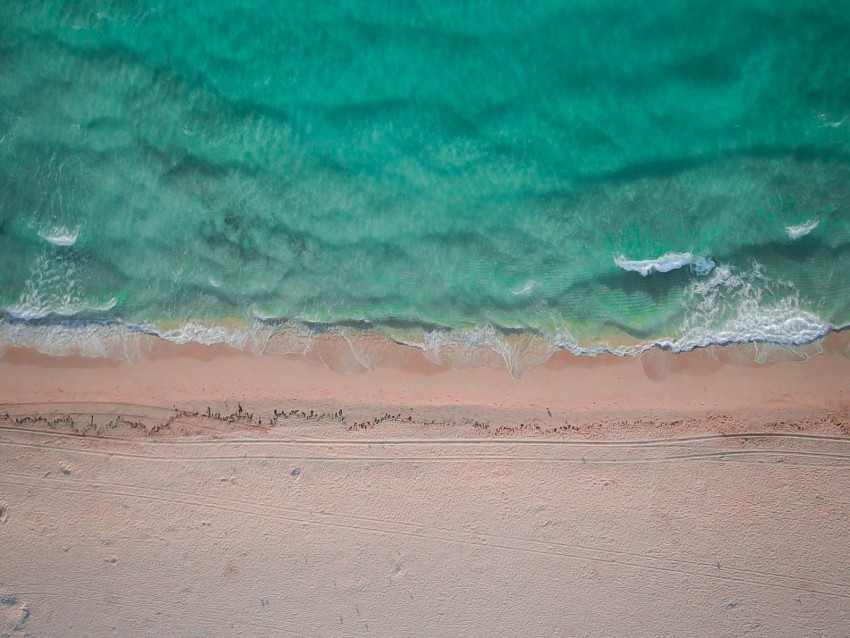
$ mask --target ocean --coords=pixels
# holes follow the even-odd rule
[[[3,0],[0,13],[0,349],[30,345],[48,353],[137,358],[152,341],[223,343],[258,352],[307,352],[322,334],[347,343],[365,368],[374,362],[355,344],[385,341],[421,349],[433,360],[459,366],[481,362],[480,351],[496,353],[516,375],[555,352],[637,354],[653,346],[681,352],[717,344],[765,344],[791,348],[817,342],[850,322],[850,3],[832,0],[630,1],[390,1],[211,0],[207,2]]]

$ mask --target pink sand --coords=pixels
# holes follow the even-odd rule
[[[414,356],[405,366],[346,376],[297,357],[256,357],[223,347],[173,346],[135,364],[9,351],[0,365],[0,635],[125,636],[492,636],[844,636],[850,623],[850,358],[825,353],[802,362],[731,366],[741,353],[731,350],[587,361],[564,354],[514,380],[504,369],[449,371]]]

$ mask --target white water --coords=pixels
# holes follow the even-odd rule
[[[79,234],[80,229],[78,228],[71,231],[63,227],[57,227],[48,232],[39,232],[40,237],[53,245],[67,247],[75,245]]]
[[[683,253],[668,253],[655,259],[641,260],[628,260],[622,255],[614,259],[616,265],[620,268],[627,271],[637,272],[643,276],[646,276],[654,272],[664,273],[690,265],[694,262],[694,256],[689,252]]]
[[[7,313],[7,319],[0,318],[0,355],[9,346],[32,347],[53,355],[77,354],[133,361],[144,355],[158,338],[178,344],[222,344],[257,354],[302,354],[332,369],[355,373],[394,361],[400,356],[393,342],[419,349],[432,362],[454,368],[468,368],[505,366],[517,379],[529,368],[543,363],[560,349],[585,357],[608,353],[620,356],[636,356],[657,345],[676,353],[714,345],[745,344],[774,344],[778,347],[794,347],[819,341],[833,330],[847,327],[832,325],[802,304],[799,292],[791,283],[769,279],[763,267],[754,262],[748,269],[740,269],[727,265],[716,266],[709,276],[693,280],[683,302],[681,323],[670,337],[615,347],[607,343],[581,344],[572,337],[562,317],[552,317],[548,334],[519,333],[507,336],[491,325],[465,330],[436,329],[395,335],[379,329],[364,331],[341,327],[324,328],[321,334],[296,321],[280,325],[258,318],[243,328],[231,328],[203,322],[187,322],[178,327],[163,329],[150,324],[130,325],[119,322],[74,321],[32,322],[53,315],[66,316],[92,307],[63,287],[59,298],[48,299],[35,293],[35,286],[22,298],[23,306]],[[44,270],[49,281],[56,274],[71,275],[66,262],[58,271]],[[101,306],[107,310],[114,302]]]
[[[819,226],[819,219],[813,219],[799,225],[786,226],[785,229],[786,233],[790,239],[795,240],[805,236],[809,234]]]

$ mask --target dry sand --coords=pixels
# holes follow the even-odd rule
[[[0,636],[849,636],[850,620],[850,359],[826,352],[803,362],[731,366],[747,357],[746,349],[710,350],[677,357],[656,351],[642,360],[607,357],[590,362],[562,354],[515,381],[504,369],[449,371],[414,356],[404,366],[345,376],[299,357],[256,357],[222,347],[171,346],[135,364],[9,351],[0,362]],[[835,336],[827,349],[842,350],[845,342]]]

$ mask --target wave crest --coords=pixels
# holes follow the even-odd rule
[[[113,309],[117,303],[117,299],[113,297],[107,300],[86,298],[85,289],[85,277],[75,256],[64,251],[55,251],[45,250],[35,261],[23,291],[16,304],[5,310],[13,318],[27,320],[37,320],[52,316],[63,317],[72,317],[80,315],[101,315]]]
[[[837,328],[801,306],[799,290],[791,282],[768,280],[763,266],[754,261],[750,270],[741,271],[729,266],[719,266],[708,280],[693,282],[685,301],[685,317],[676,340],[658,342],[676,353],[709,346],[751,343],[768,343],[781,346],[799,346],[819,340]]]
[[[819,226],[819,219],[816,218],[799,225],[786,226],[785,229],[786,233],[790,239],[795,240],[805,236],[809,234]]]
[[[680,253],[667,253],[655,259],[641,260],[629,260],[622,255],[614,259],[616,265],[620,268],[626,271],[637,272],[643,276],[646,276],[654,272],[664,273],[694,264],[694,257],[692,253],[688,252]]]
[[[79,226],[73,230],[70,230],[64,227],[55,227],[48,232],[39,232],[39,236],[46,241],[54,245],[66,247],[74,246],[77,240],[80,230]]]

